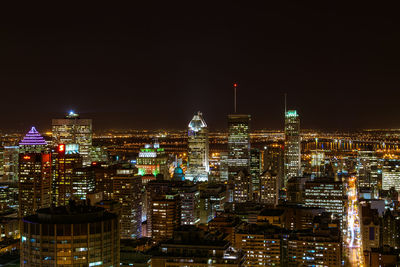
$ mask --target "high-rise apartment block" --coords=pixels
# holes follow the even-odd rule
[[[117,171],[116,175],[112,177],[112,199],[120,202],[121,206],[121,238],[126,239],[137,238],[141,237],[142,209],[142,196],[141,192],[142,188],[142,183],[141,176],[138,176],[133,173],[133,169],[122,169]]]
[[[274,173],[271,171],[266,170],[262,173],[260,177],[260,190],[259,199],[260,203],[262,203],[274,206],[278,204],[279,192],[279,185],[278,176]]]
[[[148,228],[148,232],[151,233],[151,237],[156,241],[165,240],[169,239],[173,237],[174,230],[178,228],[181,224],[181,203],[180,199],[179,194],[167,194],[154,196],[153,195],[150,205],[148,213],[148,219],[147,224]]]

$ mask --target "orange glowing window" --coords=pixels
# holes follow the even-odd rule
[[[32,158],[31,157],[27,155],[22,158],[27,160]]]

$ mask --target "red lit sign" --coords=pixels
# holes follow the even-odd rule
[[[27,155],[22,158],[27,160],[32,158],[31,157]]]
[[[58,147],[58,152],[65,152],[65,144],[59,144]]]

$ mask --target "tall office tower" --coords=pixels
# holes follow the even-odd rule
[[[3,181],[8,182],[13,182],[17,183],[18,181],[18,169],[19,147],[17,146],[4,146],[3,159],[3,173],[4,171],[3,177]]]
[[[104,199],[111,199],[112,181],[112,177],[116,175],[117,170],[116,166],[105,166],[97,165],[98,164],[91,166],[94,168],[95,182],[95,192],[103,195]]]
[[[287,181],[292,177],[301,175],[301,147],[300,124],[300,120],[296,110],[287,110],[285,116],[285,130],[284,165],[284,186],[286,186]]]
[[[251,118],[250,115],[236,114],[228,115],[228,170],[229,180],[232,182],[239,172],[243,170],[250,171],[250,122]]]
[[[305,182],[304,191],[304,206],[309,207],[313,207],[324,208],[328,212],[332,213],[332,215],[339,219],[342,228],[344,213],[344,202],[345,196],[343,184],[342,182],[338,182],[331,178],[317,178],[314,180]]]
[[[293,204],[303,204],[304,202],[304,193],[305,183],[311,179],[310,177],[292,177],[287,181],[287,185],[286,198],[287,202]]]
[[[385,160],[383,165],[382,168],[382,189],[384,190],[388,190],[394,187],[396,191],[400,191],[400,161],[398,160]]]
[[[74,168],[72,176],[72,194],[74,199],[82,200],[86,200],[88,195],[95,192],[95,179],[94,168],[92,167],[84,167],[80,168]],[[96,203],[91,203],[94,204]]]
[[[18,172],[19,182],[19,217],[21,217],[33,214],[37,209],[49,207],[51,204],[51,181],[52,177],[51,172],[51,154],[46,152],[46,147],[47,143],[34,127],[32,128],[19,144],[20,145],[19,164]]]
[[[62,144],[79,144],[79,154],[81,154],[83,158],[83,165],[88,167],[91,163],[91,159],[90,155],[92,146],[92,119],[81,119],[78,114],[77,114],[72,111],[63,119],[52,119],[52,139],[53,145]]]
[[[200,222],[200,193],[197,185],[193,184],[183,183],[176,187],[179,193],[181,201],[181,225],[198,225]]]
[[[251,176],[246,169],[239,171],[239,173],[235,176],[234,180],[233,201],[236,203],[242,203],[250,201],[253,199],[253,191],[252,180]]]
[[[321,177],[325,176],[325,152],[322,150],[312,150],[311,153],[311,170],[313,177]]]
[[[220,175],[219,180],[220,178],[220,182],[224,182],[228,181],[229,177],[228,164],[228,153],[226,152],[221,152],[220,155],[220,166],[219,164]]]
[[[165,180],[169,177],[168,164],[168,155],[165,153],[164,148],[160,148],[159,143],[155,141],[153,145],[147,144],[146,143],[145,148],[140,149],[139,156],[138,154],[136,166],[138,169],[138,175],[152,175],[156,176],[160,174],[164,175]]]
[[[145,186],[146,188],[146,192],[144,198],[142,217],[142,221],[148,220],[149,221],[150,220],[151,212],[151,208],[152,204],[151,203],[153,198],[170,193],[171,191],[172,185],[171,181],[167,180],[155,179],[157,180],[152,180],[148,182]],[[150,231],[152,230],[148,229],[148,233],[152,232]]]
[[[256,148],[252,148],[250,151],[250,172],[252,180],[253,188],[253,192],[259,192],[260,190],[260,176],[262,172],[262,154],[260,150]]]
[[[36,214],[29,216],[23,218],[21,233],[21,266],[120,266],[120,255],[119,224],[117,215],[106,211],[102,208],[93,206],[77,206],[72,204],[68,206],[61,206],[53,208],[40,209]]]
[[[372,151],[358,151],[357,173],[358,177],[358,183],[359,187],[363,188],[371,188],[374,192],[374,196],[378,198],[378,192],[382,187],[382,176],[381,171],[379,165],[379,160],[376,154],[376,152]]]
[[[181,204],[179,194],[172,193],[170,194],[153,196],[151,201],[151,205],[149,208],[148,225],[148,231],[150,231],[153,240],[157,241],[169,239],[173,237],[174,230],[178,228],[181,224]]]
[[[264,170],[268,170],[275,174],[277,176],[279,189],[283,187],[284,162],[284,146],[278,143],[271,143],[266,146],[264,152]]]
[[[52,196],[53,202],[55,206],[60,206],[67,205],[73,196],[73,173],[75,168],[81,168],[83,161],[82,156],[75,150],[67,149],[71,145],[59,144],[57,148],[57,152],[53,154],[54,166],[53,178],[52,189]]]
[[[116,176],[112,177],[112,199],[120,202],[121,206],[121,239],[128,239],[137,238],[141,237],[142,209],[142,196],[141,192],[142,186],[142,181],[141,176],[137,176],[133,173],[133,169],[121,169],[117,171]]]
[[[31,153],[40,153],[44,151],[47,151],[47,143],[44,139],[36,129],[37,128],[33,127],[31,129],[19,143],[19,152],[22,153],[28,152]]]
[[[209,149],[208,130],[207,125],[204,120],[201,112],[196,113],[188,125],[188,167],[186,173],[186,179],[193,181],[208,181],[209,167]]]
[[[261,174],[260,179],[260,203],[262,203],[274,206],[278,204],[279,194],[279,183],[277,175],[270,171],[265,171]]]
[[[1,182],[3,183],[0,183],[0,212],[12,208],[10,209],[14,209],[19,206],[18,205],[18,183],[5,182]],[[1,225],[0,226],[0,236],[2,233],[7,234],[6,231],[2,232]],[[1,223],[1,215],[0,217],[0,225]]]

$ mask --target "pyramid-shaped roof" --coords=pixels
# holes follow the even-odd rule
[[[47,145],[47,143],[43,137],[41,135],[35,128],[36,127],[32,127],[31,129],[20,142],[19,145],[22,146],[32,146]]]
[[[196,113],[190,122],[188,126],[192,130],[196,132],[200,130],[202,128],[207,127],[207,125],[204,120],[201,112]]]

